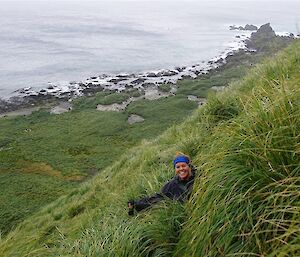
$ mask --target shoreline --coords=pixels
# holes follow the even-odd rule
[[[67,101],[71,102],[73,99],[84,96],[91,96],[101,91],[123,92],[127,90],[134,90],[143,91],[154,87],[158,89],[160,85],[167,84],[175,86],[178,81],[186,79],[196,79],[203,75],[207,74],[225,64],[227,59],[242,50],[248,50],[245,43],[250,37],[250,33],[244,32],[249,35],[242,35],[237,37],[239,40],[235,42],[230,42],[232,45],[227,49],[217,56],[207,61],[202,61],[191,66],[174,67],[173,69],[163,69],[147,71],[135,74],[123,73],[107,75],[109,74],[103,74],[99,76],[93,76],[83,81],[72,81],[67,84],[53,83],[49,82],[47,87],[36,90],[30,87],[24,87],[14,91],[12,96],[9,98],[0,98],[0,117],[9,116],[10,113],[15,112],[21,109],[32,108],[44,102],[55,101]]]
[[[254,53],[257,51],[253,46],[252,38],[253,34],[257,34],[260,29],[253,31],[243,31],[243,34],[235,37],[236,41],[230,41],[234,44],[217,56],[208,61],[203,61],[194,65],[190,66],[175,67],[174,69],[163,69],[133,74],[126,73],[112,74],[114,75],[103,74],[99,76],[93,76],[83,81],[72,81],[67,84],[53,83],[48,83],[48,87],[36,90],[30,87],[25,87],[14,91],[15,95],[7,99],[0,99],[0,117],[10,116],[10,113],[25,109],[35,109],[40,106],[50,102],[72,102],[73,99],[84,96],[91,96],[101,91],[122,92],[129,92],[133,90],[137,90],[144,93],[148,88],[156,88],[159,92],[159,86],[166,84],[176,87],[177,82],[181,80],[188,79],[194,80],[213,71],[217,70],[229,62],[231,58],[242,52]],[[291,35],[282,36],[276,35],[276,37],[281,37],[291,39]],[[276,33],[270,28],[274,34]],[[266,24],[261,27],[271,24]]]

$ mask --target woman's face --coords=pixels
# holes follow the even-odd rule
[[[191,169],[189,165],[187,163],[183,162],[178,162],[175,166],[175,171],[178,176],[181,180],[185,180],[189,179],[189,178],[191,175]]]

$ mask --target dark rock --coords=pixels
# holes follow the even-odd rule
[[[108,74],[107,74],[103,74],[98,77],[100,78],[108,78],[112,76]]]
[[[80,82],[77,84],[81,87],[86,87],[87,85],[87,84]]]
[[[180,78],[183,79],[192,79],[194,78],[190,75],[184,75]]]
[[[127,91],[128,88],[129,89],[130,89],[134,86],[130,83],[127,83],[123,85]]]
[[[108,81],[109,82],[116,84],[122,81],[127,80],[127,78],[113,78]]]
[[[217,64],[220,64],[224,63],[225,60],[222,58],[220,58],[214,62]]]
[[[103,87],[100,85],[94,85],[90,83],[89,83],[87,87],[84,88],[80,91],[85,95],[90,95],[98,92],[103,91]]]
[[[153,83],[148,83],[150,82],[147,83],[143,83],[142,86],[145,87],[155,86],[157,84]]]
[[[0,99],[0,114],[6,112],[7,112],[7,110],[9,107],[9,103],[7,101]]]
[[[270,23],[268,23],[263,25],[257,30],[258,31],[252,33],[250,39],[245,40],[245,43],[248,49],[253,49],[257,51],[260,51],[265,48],[267,44],[275,38],[276,38],[276,35],[274,31],[270,25]]]
[[[293,33],[291,33],[290,32],[289,37],[294,39],[295,37]]]
[[[71,95],[70,92],[64,92],[60,94],[60,98],[67,98]]]
[[[144,82],[145,81],[147,80],[144,78],[139,78],[131,82],[133,84],[139,84]]]
[[[151,72],[147,74],[146,77],[157,77],[159,76],[155,73]]]
[[[14,93],[18,93],[23,94],[28,93],[26,92],[30,91],[31,87],[25,87],[14,91]]]
[[[275,37],[276,37],[276,35],[274,31],[270,25],[270,23],[269,23],[262,25],[256,32],[251,33],[251,39],[254,40],[263,38],[264,39],[271,39]]]
[[[164,77],[173,76],[178,74],[178,71],[172,70],[163,70],[165,71],[161,71],[157,74],[158,76],[159,77]]]
[[[253,31],[258,29],[258,27],[254,25],[250,24],[251,25],[247,24],[246,24],[244,29],[247,30]]]
[[[230,28],[228,29],[233,30],[237,30],[239,28],[234,25],[232,25],[228,27]]]
[[[52,98],[53,96],[47,94],[39,93],[36,97],[40,99],[41,100],[47,100]]]
[[[173,70],[165,70],[160,72],[156,75],[160,77],[161,76],[173,76],[178,74],[178,72]]]
[[[245,30],[245,28],[241,26],[232,25],[228,28],[231,30]]]
[[[245,27],[239,26],[238,28],[236,25],[232,25],[228,28],[231,30],[242,30],[240,31],[248,30],[253,31],[259,29],[254,25],[250,24],[246,24]]]
[[[175,71],[176,70],[179,72],[181,72],[185,70],[187,68],[185,67],[175,67]]]

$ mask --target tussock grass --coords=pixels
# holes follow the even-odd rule
[[[183,123],[173,126],[155,140],[149,142],[144,140],[140,145],[124,153],[119,159],[91,181],[86,183],[66,196],[62,197],[31,217],[0,241],[0,256],[175,256],[300,256],[300,250],[300,202],[299,198],[300,177],[299,173],[300,127],[299,117],[300,113],[300,89],[299,84],[300,44],[298,40],[282,54],[258,67],[248,74],[243,81],[236,82],[221,94],[211,95],[207,105],[197,110]],[[188,203],[184,205],[170,201],[164,202],[147,211],[142,212],[134,217],[127,217],[126,200],[154,193],[174,174],[171,161],[176,150],[189,154],[198,168],[197,178],[192,197]]]
[[[239,115],[235,118],[218,126],[212,138],[213,144],[208,147],[206,152],[198,157],[197,161],[202,164],[203,173],[189,207],[191,217],[184,227],[174,256],[299,256],[300,232],[299,225],[300,215],[299,184],[300,180],[299,165],[299,151],[300,117],[299,100],[300,96],[299,79],[299,51],[292,53],[288,51],[289,57],[286,62],[282,62],[284,55],[254,71],[258,76],[258,81],[249,96],[240,95],[240,104],[243,108]],[[250,87],[247,81],[254,82],[254,78],[250,76],[244,81],[246,87]]]

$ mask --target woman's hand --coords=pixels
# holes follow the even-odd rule
[[[132,200],[128,201],[128,215],[132,216],[133,214],[134,216],[134,202],[135,201]]]

